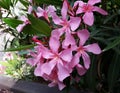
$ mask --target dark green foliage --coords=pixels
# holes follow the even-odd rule
[[[31,23],[31,27],[37,31],[41,34],[48,36],[50,36],[51,30],[50,26],[45,22],[42,20],[38,19],[31,15],[28,15],[28,19],[29,19]],[[34,33],[34,32],[33,31],[33,33]]]

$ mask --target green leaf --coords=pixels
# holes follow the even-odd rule
[[[11,2],[11,0],[0,0],[0,6],[5,9],[9,10]]]
[[[29,23],[28,25],[25,26],[22,31],[23,33],[31,35],[37,35],[42,33],[32,27]]]
[[[120,72],[120,60],[119,55],[115,54],[114,53],[113,58],[109,67],[108,72],[108,80],[109,92],[112,93],[113,87],[114,89],[116,82],[117,84],[117,79],[119,78]]]
[[[36,0],[34,1],[40,4],[46,4],[50,5],[51,3],[51,5],[60,6],[62,5],[62,1],[60,0]]]
[[[88,85],[89,89],[93,91],[95,91],[97,83],[96,79],[97,77],[97,71],[96,66],[97,68],[97,61],[96,63],[97,59],[95,58],[98,58],[94,55],[92,56],[91,57],[92,61],[91,59],[91,64],[90,68],[86,74],[85,77],[85,84]]]
[[[15,29],[18,25],[24,23],[21,21],[16,19],[10,18],[3,18],[3,21],[7,24],[9,24],[7,25]]]
[[[108,26],[100,26],[104,29],[115,31],[120,31],[120,29],[116,27],[116,28]]]
[[[120,37],[117,38],[117,39],[107,45],[106,49],[105,47],[103,51],[106,52],[104,51],[108,51],[108,50],[113,48],[119,44],[120,44]]]
[[[52,31],[49,25],[44,21],[40,19],[33,17],[35,16],[29,15],[28,16],[29,21],[30,20],[32,28],[33,28],[37,31],[38,31],[42,34],[48,36],[50,36],[51,31]]]
[[[103,24],[105,24],[112,20],[114,19],[112,18],[114,18],[119,14],[114,13],[116,14],[111,15],[104,20]]]
[[[6,50],[4,50],[4,52],[13,51],[17,51],[29,49],[34,47],[36,45],[28,45],[24,46],[20,46],[16,48],[10,48]]]
[[[23,0],[19,0],[25,7],[29,6],[29,5],[28,1]]]

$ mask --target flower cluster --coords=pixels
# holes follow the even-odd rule
[[[33,48],[36,51],[32,51],[30,52],[31,58],[27,58],[27,62],[31,65],[36,67],[34,73],[37,76],[43,77],[46,80],[50,81],[49,87],[50,86],[51,87],[57,85],[61,91],[66,85],[64,84],[64,80],[68,77],[72,77],[71,73],[76,69],[79,75],[81,76],[85,74],[86,72],[90,67],[90,58],[87,52],[90,52],[94,54],[100,54],[101,50],[98,44],[96,43],[85,45],[87,44],[85,44],[88,39],[90,35],[89,31],[86,29],[82,29],[80,28],[81,24],[92,26],[94,22],[94,17],[93,12],[96,11],[103,15],[107,15],[107,12],[100,8],[96,6],[94,6],[95,4],[101,2],[101,0],[90,0],[86,3],[80,0],[75,2],[73,6],[70,6],[69,2],[67,0],[63,0],[63,5],[61,11],[61,17],[59,17],[56,13],[56,8],[53,6],[49,6],[43,9],[40,7],[37,8],[35,12],[32,7],[33,6],[29,6],[28,13],[32,13],[33,10],[38,18],[43,17],[50,23],[53,25],[53,29],[49,38],[49,40],[47,44],[37,39],[37,36],[33,37],[33,39],[37,44],[37,46]],[[25,25],[31,23],[25,18],[23,19],[25,19],[23,24],[19,25],[17,28],[19,32],[20,32]],[[48,19],[52,17],[52,20]]]

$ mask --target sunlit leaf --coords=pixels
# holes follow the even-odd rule
[[[11,27],[15,29],[18,25],[24,23],[21,21],[16,19],[10,18],[3,18],[3,21]]]
[[[17,51],[29,49],[33,48],[35,45],[26,45],[24,46],[20,46],[16,48],[10,48],[6,50],[4,50],[4,52],[13,51]]]

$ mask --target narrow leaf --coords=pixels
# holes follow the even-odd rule
[[[42,4],[46,4],[50,5],[51,3],[51,5],[60,6],[62,5],[62,1],[60,0],[35,0],[37,3]]]
[[[113,88],[114,88],[118,78],[119,78],[120,72],[120,62],[119,55],[115,54],[114,53],[113,58],[109,67],[108,72],[108,80],[109,92],[112,92]]]
[[[7,25],[15,29],[18,25],[24,23],[21,21],[16,19],[10,18],[3,18],[3,21],[7,24],[9,24]]]
[[[24,46],[20,46],[16,48],[10,48],[6,50],[4,50],[4,52],[15,51],[17,51],[29,49],[34,47],[36,45],[28,45]]]
[[[31,25],[35,30],[40,32],[40,33],[44,35],[49,36],[51,32],[51,29],[48,24],[44,21],[40,19],[33,17],[35,16],[29,15],[28,16],[29,21],[30,19]]]
[[[107,47],[103,50],[104,52],[108,50],[113,48],[119,44],[120,44],[120,37],[119,37],[111,43],[107,45]]]

